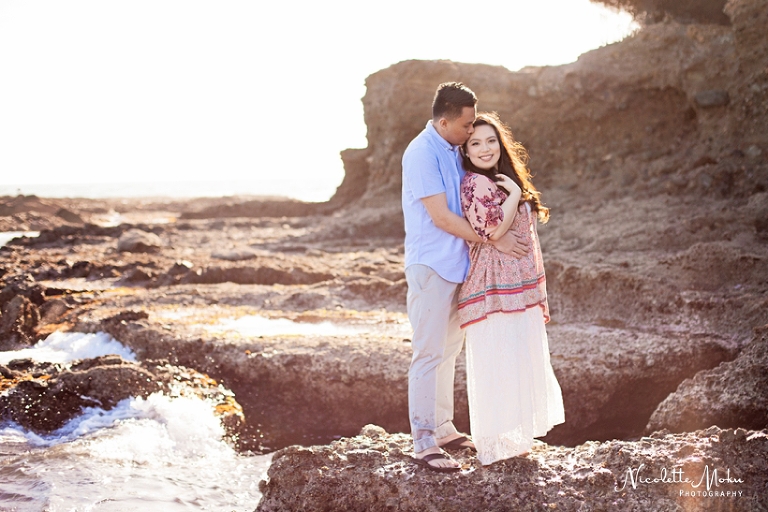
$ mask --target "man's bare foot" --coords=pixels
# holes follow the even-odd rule
[[[472,450],[476,450],[475,444],[464,435],[460,433],[455,433],[437,440],[437,442],[439,447],[444,447],[449,444],[448,448],[457,449],[462,449],[467,448]],[[461,439],[463,441],[457,441]]]
[[[445,458],[435,458],[424,462],[433,468],[452,469],[456,469],[460,467],[459,463],[453,459]],[[423,460],[426,456],[434,454],[443,454],[442,450],[439,447],[435,446],[414,454],[414,458],[421,460]]]

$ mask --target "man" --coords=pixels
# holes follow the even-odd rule
[[[459,464],[445,455],[441,447],[461,448],[474,446],[453,425],[453,397],[455,360],[462,348],[464,334],[459,327],[457,308],[457,293],[468,272],[469,259],[466,241],[482,241],[461,214],[460,185],[463,174],[459,149],[474,131],[477,98],[474,93],[462,83],[450,82],[438,86],[432,105],[433,117],[426,127],[409,145],[403,156],[402,204],[405,221],[405,271],[408,287],[407,312],[414,331],[412,343],[413,355],[409,373],[409,412],[416,462],[434,471],[457,471]],[[526,253],[527,247],[510,233],[493,243],[503,252],[520,256]]]

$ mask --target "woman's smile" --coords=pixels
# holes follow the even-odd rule
[[[501,151],[499,139],[494,129],[488,125],[480,125],[475,128],[474,132],[470,137],[466,145],[467,155],[472,163],[479,169],[488,170],[497,167]]]

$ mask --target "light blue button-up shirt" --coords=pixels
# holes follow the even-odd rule
[[[430,121],[425,128],[407,147],[402,160],[402,206],[405,222],[405,268],[415,264],[422,264],[430,267],[446,280],[455,283],[462,283],[466,277],[469,266],[468,248],[465,241],[435,226],[421,199],[445,192],[448,208],[461,217],[460,185],[464,172],[458,147],[451,144],[439,135]]]

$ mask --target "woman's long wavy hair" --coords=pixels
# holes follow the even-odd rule
[[[543,205],[540,199],[540,193],[534,186],[531,180],[531,173],[527,166],[528,154],[522,144],[515,140],[509,128],[499,118],[498,114],[494,112],[484,112],[478,114],[473,126],[489,125],[493,128],[500,142],[501,149],[497,169],[484,170],[475,166],[470,160],[467,153],[467,145],[468,141],[464,143],[462,154],[463,166],[465,170],[483,175],[495,182],[499,181],[494,174],[503,174],[509,176],[522,189],[521,201],[526,201],[530,203],[532,211],[536,213],[541,223],[546,223],[549,219],[549,209]]]

